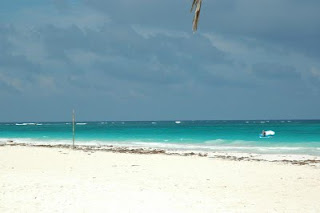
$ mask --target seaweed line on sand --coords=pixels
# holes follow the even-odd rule
[[[271,160],[260,158],[255,158],[250,154],[247,156],[236,156],[226,153],[217,153],[213,152],[208,154],[209,153],[197,152],[178,152],[170,151],[162,149],[150,148],[138,148],[126,147],[110,145],[76,145],[74,146],[66,144],[56,144],[52,145],[48,144],[36,144],[20,143],[16,143],[10,140],[5,143],[0,143],[0,146],[19,146],[32,147],[55,148],[71,149],[75,150],[89,152],[97,151],[101,151],[117,153],[145,154],[163,154],[168,155],[189,156],[193,156],[206,157],[226,160],[239,161],[258,161],[274,162],[291,164],[295,165],[299,165],[320,166],[320,159],[301,159],[291,160],[285,159]]]

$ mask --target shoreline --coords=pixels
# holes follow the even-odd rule
[[[320,156],[307,155],[295,154],[264,154],[233,152],[222,152],[190,151],[172,150],[162,149],[147,147],[132,147],[128,146],[106,145],[75,145],[74,148],[69,144],[47,144],[25,143],[18,143],[9,140],[9,141],[0,143],[0,147],[3,146],[12,146],[33,147],[54,148],[71,149],[83,151],[87,152],[90,151],[95,151],[108,152],[119,153],[142,154],[161,154],[166,155],[189,156],[195,156],[228,160],[237,161],[260,161],[280,163],[285,163],[297,165],[307,165],[320,168]]]

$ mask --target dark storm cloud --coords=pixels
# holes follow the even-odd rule
[[[204,7],[203,16],[211,17],[210,21],[202,20],[205,26],[210,24],[212,29],[216,29],[221,32],[225,32],[256,35],[268,37],[268,36],[285,37],[299,35],[313,35],[320,30],[318,22],[320,16],[318,12],[318,9],[320,5],[319,1],[311,1],[285,0],[275,1],[277,0],[262,1],[240,0],[241,1],[227,0],[225,1],[208,1],[206,7]]]
[[[67,28],[60,28],[53,25],[49,25],[42,27],[39,31],[41,34],[42,40],[50,57],[55,58],[65,59],[66,57],[66,51],[70,49],[77,49],[86,48],[88,44],[86,36],[79,28],[80,27],[74,26],[74,25]]]
[[[6,100],[10,105],[24,104],[27,110],[21,111],[17,108],[14,114],[31,118],[35,116],[33,112],[36,107],[40,119],[53,120],[64,120],[65,111],[75,107],[80,111],[83,119],[93,120],[110,119],[225,119],[274,118],[295,116],[302,117],[319,116],[320,99],[314,99],[320,93],[319,35],[319,1],[276,0],[254,1],[246,0],[204,1],[199,30],[195,35],[191,33],[192,14],[189,13],[191,1],[128,0],[112,1],[92,0],[80,1],[54,0],[49,4],[45,4],[40,7],[25,7],[23,11],[17,11],[7,18],[12,22],[0,21],[0,78],[1,98]],[[266,100],[261,99],[261,94],[274,94]],[[0,112],[10,110],[7,106],[0,105]],[[8,115],[0,114],[9,120],[13,118]],[[46,110],[53,111],[52,116],[47,114]],[[19,95],[11,95],[15,90]]]
[[[297,80],[301,79],[301,74],[297,73],[294,67],[280,64],[272,63],[257,63],[259,64],[255,64],[252,66],[252,70],[253,74],[260,78],[264,79],[279,80],[284,80],[288,81],[293,80]]]
[[[68,9],[69,7],[69,1],[67,0],[52,0],[53,4],[54,2],[55,7],[62,11],[64,11]]]
[[[1,26],[0,28],[3,33],[0,36],[0,49],[1,47],[0,56],[0,79],[2,91],[3,94],[7,92],[11,93],[14,92],[20,92],[20,93],[24,90],[26,86],[29,86],[33,84],[35,80],[35,76],[39,73],[39,65],[34,63],[27,59],[26,55],[14,51],[14,46],[10,40],[12,36],[16,35],[18,33],[11,27],[5,26]]]
[[[315,0],[302,1],[294,0],[282,0],[260,1],[242,0],[238,1],[232,0],[228,0],[222,1],[217,0],[213,1],[205,1],[203,5],[200,24],[200,31],[210,31],[217,32],[228,35],[234,35],[243,36],[279,45],[292,50],[302,51],[307,55],[319,57],[320,49],[318,39],[320,36],[320,13],[318,12],[320,7],[320,2]],[[188,11],[191,2],[174,0],[169,2],[156,0],[152,1],[138,0],[136,1],[122,0],[114,2],[109,2],[101,0],[86,1],[87,5],[111,16],[115,21],[127,24],[139,24],[149,26],[166,27],[169,29],[189,30],[191,18]]]
[[[190,7],[190,2],[186,0],[159,1],[157,0],[141,0],[135,1],[125,0],[121,0],[114,2],[99,0],[85,0],[86,5],[108,14],[118,23],[129,25],[132,24],[138,24],[161,27],[165,27],[171,29],[191,29],[191,25],[190,27],[191,20],[184,22],[192,17],[189,13]]]
[[[146,39],[131,28],[123,28],[111,27],[107,24],[97,30],[82,30],[78,27],[74,25],[66,28],[62,28],[51,25],[43,27],[40,30],[42,41],[48,53],[48,58],[60,61],[71,70],[77,70],[77,72],[87,72],[88,67],[81,68],[77,65],[79,61],[72,60],[72,57],[80,53],[92,53],[100,60],[92,62],[89,66],[93,76],[96,71],[101,71],[110,77],[117,78],[124,80],[137,81],[143,84],[157,83],[162,84],[166,83],[170,84],[183,81],[187,78],[192,78],[198,72],[202,72],[202,65],[215,64],[213,63],[224,64],[229,62],[224,53],[220,51],[211,45],[208,39],[200,36],[195,38],[189,37],[176,38],[160,35],[156,35]]]
[[[0,48],[1,52],[5,52],[9,51],[12,46],[8,39],[13,34],[15,34],[15,32],[12,26],[5,25],[0,23]]]
[[[26,71],[24,72],[38,72],[38,66],[34,64],[27,60],[27,58],[23,55],[14,55],[9,53],[3,52],[1,52],[0,55],[0,68],[4,70],[9,70],[7,69],[13,70],[17,70],[17,73],[19,73],[24,70]]]
[[[287,0],[256,1],[244,0],[239,1],[229,0],[224,1],[208,1],[206,6],[202,12],[202,27],[206,30],[235,35],[236,34],[276,44],[292,50],[302,51],[307,54],[319,57],[319,44],[318,39],[320,35],[320,22],[319,24],[320,15],[319,10],[320,6],[320,2],[315,0],[303,1],[293,0],[295,1]]]
[[[13,89],[15,88],[12,88],[9,84],[8,86],[7,82],[5,82],[0,79],[0,91],[2,94],[5,90],[6,92],[9,91],[15,92],[17,91]]]
[[[221,0],[204,1],[202,9],[199,32],[214,32],[222,34],[243,37],[262,42],[268,46],[273,45],[287,49],[289,51],[298,51],[312,57],[320,57],[320,44],[319,40],[320,34],[320,13],[318,12],[320,7],[320,2],[315,0],[302,1],[296,0],[283,0],[279,1],[275,0],[263,1],[242,0],[238,1],[232,0],[219,1]],[[127,25],[134,24],[139,24],[148,26],[165,27],[169,29],[177,29],[187,31],[190,29],[190,23],[192,19],[188,13],[190,2],[175,0],[169,2],[156,0],[152,1],[139,0],[135,1],[123,0],[115,2],[108,2],[101,0],[85,1],[87,5],[103,13],[109,14],[116,22],[122,23]]]

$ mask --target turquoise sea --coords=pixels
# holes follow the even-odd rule
[[[231,121],[227,120],[215,121],[210,120],[192,121],[180,121],[110,121],[88,122],[76,122],[76,144],[87,145],[113,145],[135,147],[144,147],[159,148],[169,150],[185,150],[215,152],[273,153],[288,154],[306,154],[320,156],[320,120],[253,120]],[[0,142],[5,142],[11,140],[20,143],[49,144],[72,144],[72,122],[40,122],[36,123],[30,122],[20,123],[0,123]],[[271,138],[258,138],[262,130],[271,130],[275,131],[275,136]]]

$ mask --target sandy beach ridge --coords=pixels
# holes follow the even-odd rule
[[[249,160],[245,158],[217,157],[194,154],[169,154],[161,150],[147,150],[113,147],[102,150],[97,147],[86,147],[76,146],[75,150],[68,146],[41,146],[14,144],[7,145],[3,144],[0,148],[0,212],[149,212],[278,212],[320,212],[319,196],[320,192],[320,168],[309,164],[295,164],[291,161],[271,162],[263,160]]]

